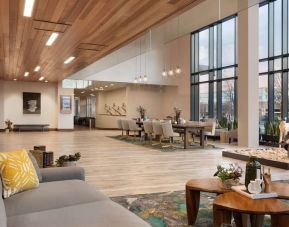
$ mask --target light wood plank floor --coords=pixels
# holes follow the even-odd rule
[[[19,133],[15,132],[10,134],[0,133],[0,151],[9,151],[21,148],[32,149],[34,145],[46,145],[48,150],[54,151],[56,156],[73,153],[78,151],[82,153],[82,158],[78,165],[85,168],[88,183],[101,190],[110,196],[116,196],[146,193],[162,192],[178,190],[184,190],[185,184],[189,179],[194,178],[210,177],[214,174],[217,164],[229,161],[237,162],[233,160],[222,158],[221,150],[206,150],[198,149],[191,151],[167,152],[161,152],[157,150],[150,149],[109,138],[106,136],[116,135],[120,133],[117,131],[107,131],[99,130],[83,131],[65,132],[25,132]],[[274,179],[289,179],[289,171],[277,169],[272,169]],[[218,144],[219,147],[229,147],[227,146]],[[244,167],[245,162],[238,162]]]

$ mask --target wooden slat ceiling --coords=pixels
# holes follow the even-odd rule
[[[18,79],[16,80],[37,81],[41,75],[51,82],[59,81],[72,74],[78,71],[131,41],[139,36],[149,28],[156,25],[169,18],[200,3],[202,0],[177,0],[172,1],[164,0],[35,0],[34,8],[32,17],[23,17],[24,0],[0,0],[0,79],[9,80]],[[45,46],[48,39],[53,31],[59,32],[59,36],[55,42],[51,47]],[[76,57],[74,61],[66,65],[63,62],[72,55]],[[34,72],[34,68],[38,65],[42,67],[39,72]],[[23,76],[26,71],[30,73],[29,77]]]

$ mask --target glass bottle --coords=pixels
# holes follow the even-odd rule
[[[261,164],[259,162],[257,157],[255,156],[251,156],[249,160],[246,165],[245,183],[246,188],[248,189],[248,186],[251,180],[260,179],[262,178],[261,173]]]

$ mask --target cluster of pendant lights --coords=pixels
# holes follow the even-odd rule
[[[171,77],[180,75],[182,71],[179,65],[177,65],[175,69],[170,68],[167,72],[166,70],[165,57],[165,52],[164,55],[164,68],[162,72],[162,77],[167,78],[167,77]],[[179,18],[178,16],[178,20],[177,27],[178,25],[177,32],[177,37],[178,39],[180,35],[179,32]],[[179,59],[179,55],[180,51],[179,40],[178,43],[177,59]]]
[[[139,83],[146,83],[148,80],[148,78],[146,74],[147,66],[147,53],[148,55],[147,48],[147,39],[145,34],[145,59],[144,61],[145,73],[144,75],[140,75],[142,74],[141,70],[142,60],[142,43],[141,45],[142,40],[140,37],[139,42],[139,51],[140,49],[139,55],[140,61],[139,65],[140,69],[140,73],[139,71],[140,76],[137,76],[135,77],[133,82],[136,84]],[[150,35],[150,45],[149,49],[151,49],[151,29],[149,33]],[[137,55],[136,57],[136,72],[137,70],[138,65],[137,62]],[[137,72],[136,73],[137,75]]]
[[[168,71],[167,71],[164,69],[162,73],[162,76],[165,77],[177,75],[180,75],[181,73],[182,72],[180,67],[178,65],[175,70],[171,69]]]
[[[24,10],[23,15],[25,17],[31,17],[32,15],[35,2],[35,0],[25,0]],[[52,46],[54,42],[55,42],[59,35],[59,33],[57,32],[53,32],[50,36],[46,43],[46,46]],[[76,58],[73,56],[71,56],[65,60],[64,63],[64,64],[68,64],[74,60]],[[39,81],[43,81],[47,83],[48,81],[47,79],[46,81],[44,76],[41,76],[39,79]],[[35,67],[34,72],[36,72],[40,71],[40,67],[41,68],[39,65]],[[30,73],[29,72],[25,72],[24,75],[24,77],[28,77]],[[14,78],[14,82],[15,81],[18,79]]]

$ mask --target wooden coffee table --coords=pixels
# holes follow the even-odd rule
[[[218,178],[204,178],[202,179],[193,179],[187,182],[186,185],[186,202],[187,210],[188,224],[191,225],[195,224],[197,217],[199,208],[200,198],[200,192],[206,192],[220,194],[231,192],[231,190],[227,190],[223,188],[222,184]],[[281,183],[272,183],[272,191],[276,192],[277,193],[279,198],[285,199],[289,199],[289,184]]]
[[[213,204],[214,220],[214,227],[222,226],[223,223],[231,223],[231,216],[233,211],[236,225],[241,227],[246,224],[242,222],[242,218],[241,214],[247,214],[251,215],[251,226],[258,227],[263,225],[263,219],[265,214],[271,215],[272,224],[271,226],[285,227],[288,226],[289,216],[289,205],[279,199],[274,198],[270,199],[265,199],[253,200],[244,196],[243,196],[236,192],[229,192],[223,194],[216,197]]]

